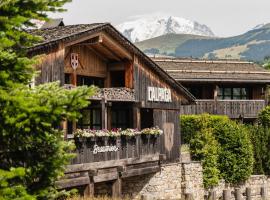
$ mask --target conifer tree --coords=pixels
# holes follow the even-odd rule
[[[62,6],[71,0],[0,0],[0,199],[20,199],[24,200],[41,199],[56,199],[59,195],[54,184],[58,177],[63,175],[64,167],[69,161],[71,157],[70,151],[73,145],[63,139],[63,134],[59,127],[62,121],[67,120],[76,120],[81,115],[78,111],[89,104],[88,97],[94,93],[94,88],[82,87],[72,90],[67,90],[60,87],[58,83],[50,83],[38,86],[34,88],[29,88],[28,85],[33,77],[35,71],[33,67],[39,58],[29,58],[27,55],[27,49],[40,39],[28,34],[27,29],[34,28],[33,20],[47,20],[47,13],[64,11]]]

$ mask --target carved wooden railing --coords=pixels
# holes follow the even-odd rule
[[[134,102],[135,100],[135,96],[134,89],[132,89],[124,87],[121,87],[117,88],[99,88],[96,95],[93,96],[89,99],[94,100],[100,100],[104,99],[110,101],[117,101]],[[76,87],[70,84],[66,84],[63,86],[67,89],[72,89]]]
[[[221,115],[226,115],[231,118],[257,118],[258,114],[265,106],[265,101],[263,100],[216,100],[218,101],[212,100],[196,100],[197,104],[195,105],[181,106],[181,114],[200,114],[205,113]]]
[[[88,163],[108,161],[115,160],[120,160],[132,158],[137,158],[139,159],[145,156],[154,155],[159,155],[159,144],[160,140],[158,135],[138,135],[136,136],[131,136],[109,137],[103,137],[81,138],[74,138],[75,142],[76,148],[75,152],[77,156],[72,160],[71,164],[75,164]]]

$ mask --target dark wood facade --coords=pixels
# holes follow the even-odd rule
[[[87,117],[77,123],[71,122],[65,122],[63,127],[68,135],[78,128],[110,129],[115,128],[135,128],[139,130],[157,126],[163,130],[164,134],[156,137],[136,136],[138,137],[98,138],[90,139],[86,142],[77,143],[77,156],[67,168],[65,179],[59,182],[59,187],[64,188],[85,185],[85,193],[93,195],[93,188],[95,183],[107,181],[113,181],[113,195],[121,192],[121,178],[156,172],[160,169],[161,162],[175,162],[179,160],[180,134],[179,123],[180,105],[194,103],[194,97],[183,87],[172,78],[150,59],[134,46],[109,24],[93,24],[91,25],[77,25],[57,27],[33,32],[33,34],[42,36],[45,40],[29,50],[29,55],[43,54],[41,63],[37,67],[41,75],[36,79],[36,83],[40,84],[53,81],[58,81],[67,88],[71,88],[81,85],[96,85],[102,88],[95,96],[91,98],[92,104],[81,113]],[[167,102],[149,100],[148,95],[149,87],[169,90],[171,99]],[[95,144],[107,146],[114,145],[118,146],[119,151],[93,154],[93,148]],[[74,55],[78,56],[78,66],[76,70],[72,69],[71,58]]]
[[[176,80],[188,89],[196,98],[196,105],[181,105],[181,114],[200,114],[205,113],[221,115],[226,115],[233,119],[240,119],[244,121],[251,122],[255,120],[258,116],[258,113],[268,104],[266,96],[267,90],[267,86],[270,81],[270,72],[255,64],[250,62],[241,61],[219,60],[217,61],[205,60],[173,59],[167,58],[152,58],[156,62]]]

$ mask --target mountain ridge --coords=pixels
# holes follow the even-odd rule
[[[135,43],[138,47],[146,53],[151,55],[156,54],[167,55],[177,57],[189,57],[209,59],[239,59],[253,61],[263,61],[266,57],[270,56],[270,23],[268,23],[256,28],[250,30],[243,34],[231,37],[202,37],[194,35],[174,34],[165,35],[157,37],[147,40]]]
[[[132,42],[139,42],[144,40],[149,39],[163,35],[174,33],[177,34],[193,34],[197,35],[214,37],[215,36],[211,29],[207,26],[203,24],[193,21],[178,17],[166,15],[162,16],[158,15],[147,15],[149,16],[139,17],[133,20],[125,22],[116,26],[118,30]]]

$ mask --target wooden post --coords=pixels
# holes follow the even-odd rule
[[[209,198],[207,199],[212,200],[216,200],[216,192],[214,191],[210,191],[209,194]]]
[[[235,191],[235,199],[238,200],[242,200],[241,188],[240,190],[240,188],[236,188]]]
[[[72,85],[74,85],[76,88],[77,84],[77,74],[76,70],[73,70],[71,81]]]
[[[94,183],[92,175],[90,178],[90,183],[87,185],[86,186],[84,190],[84,197],[94,197]]]
[[[193,200],[193,195],[190,193],[186,193],[185,196],[185,200]]]
[[[102,129],[108,129],[108,127],[107,124],[108,126],[107,119],[107,113],[106,100],[104,99],[103,98],[101,102],[102,106],[101,105],[102,109]]]
[[[139,130],[141,129],[141,125],[140,120],[141,122],[140,118],[141,120],[140,112],[140,108],[136,106],[134,106],[133,109],[133,127],[138,129]]]
[[[251,196],[251,188],[247,187],[249,188],[246,188],[246,198],[247,200],[251,200],[252,199]]]
[[[215,113],[213,114],[217,114],[217,108],[218,94],[218,85],[215,85],[214,92],[214,111]]]
[[[113,182],[112,187],[112,197],[115,198],[121,198],[122,194],[122,180],[119,176],[117,180]]]
[[[267,189],[264,185],[261,189],[261,195],[263,200],[266,200],[268,196],[267,191]]]
[[[230,200],[231,198],[231,191],[229,189],[225,189],[224,191],[223,189],[223,200]]]

